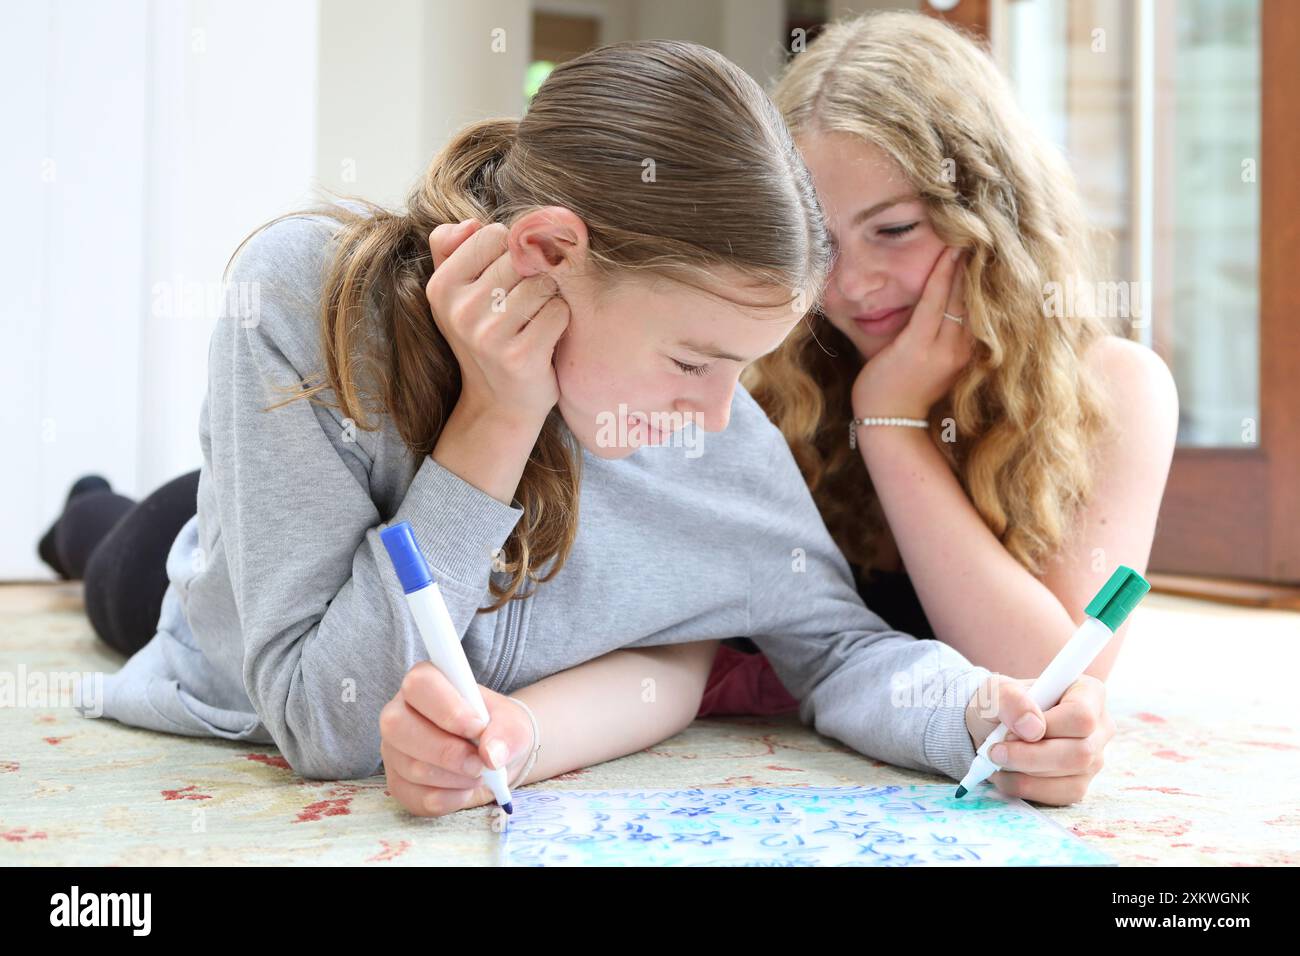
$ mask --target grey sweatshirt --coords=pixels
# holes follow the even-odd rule
[[[782,436],[743,387],[737,387],[727,430],[696,435],[699,445],[646,447],[619,461],[604,460],[584,451],[579,530],[569,559],[558,575],[528,598],[486,615],[474,612],[490,600],[493,557],[522,515],[426,457],[416,459],[385,416],[378,431],[362,431],[330,409],[303,399],[263,412],[285,396],[271,387],[292,385],[321,367],[317,310],[334,224],[325,218],[303,216],[281,221],[250,239],[228,276],[257,314],[219,318],[210,341],[208,390],[199,416],[202,462],[196,514],[177,535],[167,559],[168,585],[157,633],[120,671],[103,679],[102,715],[134,726],[275,745],[298,773],[312,778],[361,778],[382,771],[378,715],[412,666],[427,657],[379,532],[390,524],[408,521],[440,587],[478,682],[506,694],[615,649],[744,636],[758,644],[799,704],[801,721],[875,759],[961,779],[975,754],[964,718],[966,704],[989,674],[944,644],[897,632],[864,606]]]

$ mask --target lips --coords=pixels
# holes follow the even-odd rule
[[[908,313],[908,307],[899,307],[879,309],[853,317],[853,322],[866,333],[875,335],[888,334],[893,332],[902,327],[906,320]]]
[[[870,322],[878,321],[897,311],[901,310],[904,307],[890,307],[875,310],[870,312],[858,315],[853,317],[855,321],[860,320]]]
[[[662,444],[664,440],[671,432],[671,430],[666,432],[652,427],[648,417],[640,415],[633,415],[629,417],[630,426],[643,428],[647,437],[646,444]]]

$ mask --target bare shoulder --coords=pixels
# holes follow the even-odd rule
[[[1177,431],[1179,412],[1177,388],[1169,368],[1157,353],[1142,344],[1114,335],[1097,340],[1085,358],[1101,384],[1117,420],[1132,443],[1142,444],[1154,440],[1172,445]]]
[[[1169,368],[1155,351],[1139,343],[1118,336],[1110,335],[1098,340],[1087,353],[1086,361],[1117,408],[1132,410],[1135,402],[1164,417],[1169,415],[1176,421],[1178,405],[1177,389]]]

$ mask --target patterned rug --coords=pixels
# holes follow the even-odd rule
[[[0,708],[0,865],[205,865],[258,864],[370,865],[491,864],[498,841],[487,806],[432,820],[409,816],[387,793],[384,777],[334,783],[304,780],[273,749],[167,735],[82,717],[70,708],[28,698]],[[1300,742],[1293,684],[1300,662],[1300,613],[1240,609],[1153,594],[1140,608],[1108,687],[1118,732],[1084,803],[1038,808],[1120,865],[1300,865]],[[657,747],[534,785],[531,789],[580,789],[935,784],[945,778],[884,766],[800,725],[796,717],[704,719]],[[123,659],[99,643],[82,611],[79,583],[0,586],[0,671],[15,688],[32,672],[116,671]]]

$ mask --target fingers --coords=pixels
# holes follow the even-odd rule
[[[504,309],[506,321],[500,323],[500,333],[507,339],[512,338],[526,328],[544,308],[554,302],[563,304],[567,316],[567,302],[558,296],[559,288],[553,277],[544,273],[524,278],[506,296]]]
[[[1084,675],[1068,688],[1058,704],[1045,713],[1048,726],[1047,737],[1089,737],[1104,728],[1106,715],[1104,683],[1090,675]]]
[[[518,336],[520,346],[527,353],[531,353],[535,350],[553,351],[557,343],[569,326],[571,315],[568,304],[562,297],[556,296],[547,301],[531,319]]]
[[[471,776],[418,760],[403,752],[395,745],[385,742],[384,758],[389,768],[395,771],[406,780],[421,786],[461,790],[473,789],[483,783],[479,776]]]
[[[960,317],[964,320],[959,323],[942,316],[936,338],[939,345],[953,349],[954,353],[967,354],[973,345],[973,337],[970,332],[967,322],[968,313],[965,301],[965,284],[968,253],[963,252],[956,265],[950,286],[947,301],[944,307],[944,313]]]
[[[948,297],[943,311],[958,316],[965,316],[966,312],[964,297],[964,286],[968,256],[964,251],[960,251],[954,267],[948,290]]]
[[[495,798],[480,776],[486,766],[504,767],[533,746],[532,722],[523,709],[507,697],[484,689],[490,724],[485,728],[443,674],[429,662],[420,662],[409,671],[399,691],[380,713],[381,749],[391,794],[409,811],[421,816],[438,815],[487,803]],[[470,738],[482,734],[481,751]]]
[[[1004,724],[1020,738],[1026,741],[1036,741],[1043,736],[1046,728],[1043,712],[1029,696],[1027,686],[1033,682],[1002,677],[996,686],[998,720]]]
[[[448,733],[435,725],[400,699],[400,695],[381,712],[381,739],[391,747],[421,762],[475,779],[482,772],[482,763],[472,742],[463,737]]]
[[[492,223],[479,228],[466,238],[450,257],[445,260],[439,279],[449,285],[473,283],[508,250],[507,241],[508,229],[504,224]],[[512,282],[507,288],[514,287]],[[431,233],[431,245],[434,238]],[[440,232],[435,228],[434,234]]]
[[[1022,773],[1011,773],[997,772],[988,779],[998,790],[1008,796],[1053,806],[1065,806],[1083,801],[1092,778],[1089,774],[1064,777],[1052,777],[1034,776]]]
[[[960,256],[961,250],[954,247],[946,247],[932,268],[919,301],[913,312],[911,320],[900,335],[910,332],[921,342],[931,343],[940,332],[940,323],[944,322],[943,313],[950,297],[956,265],[956,258]]]
[[[997,788],[1009,794],[1053,804],[1065,804],[1081,799],[1091,779],[1103,768],[1105,747],[1114,734],[1114,726],[1105,710],[1105,687],[1102,682],[1085,674],[1066,691],[1059,703],[1044,714],[1047,728],[1044,736],[1008,734],[1004,741],[990,749],[989,757],[1003,769],[992,778],[1004,778]],[[999,715],[1004,722],[1029,712],[1026,704],[1032,706],[1024,681],[1007,681],[999,684]]]
[[[1104,743],[1094,736],[1082,738],[1067,737],[1043,739],[1035,742],[1004,741],[990,749],[990,757],[1002,770],[1049,777],[1070,776],[1078,774],[1094,774],[1102,767]]]
[[[532,721],[519,703],[506,696],[487,690],[484,694],[491,722],[479,741],[479,754],[484,763],[495,769],[506,767],[525,757],[535,743]]]
[[[463,242],[484,224],[472,219],[458,224],[440,224],[431,232],[429,240],[435,272]]]
[[[486,803],[492,799],[490,789],[483,785],[471,788],[455,789],[431,787],[409,779],[397,771],[394,761],[394,752],[385,744],[381,744],[381,754],[384,760],[389,793],[408,811],[418,816],[438,816]]]
[[[401,687],[401,696],[408,705],[442,730],[464,737],[476,737],[483,729],[483,722],[463,700],[458,692],[441,672],[429,661],[421,661],[412,667],[403,680]]]
[[[496,311],[505,311],[502,307],[496,304],[503,301],[520,283],[524,277],[515,269],[513,257],[509,250],[507,241],[509,231],[501,233],[501,250],[496,259],[489,263],[478,278],[476,285],[490,296]]]

